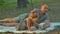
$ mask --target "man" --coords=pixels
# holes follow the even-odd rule
[[[48,6],[45,4],[44,3],[41,7],[41,9],[35,8],[37,9],[35,9],[30,12],[34,12],[32,11],[36,12],[37,16],[37,19],[34,20],[32,19],[34,18],[30,19],[32,18],[27,19],[27,27],[29,31],[32,31],[30,26],[31,20],[33,20],[34,21],[35,25],[37,25],[38,28],[40,29],[44,29],[50,26],[50,21],[48,17],[47,10],[48,12]],[[42,27],[37,24],[40,24],[41,22],[45,22],[45,23],[42,28],[40,28]],[[33,13],[33,15],[34,15],[34,14]]]

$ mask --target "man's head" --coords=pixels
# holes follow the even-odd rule
[[[41,12],[44,13],[48,11],[48,5],[44,4],[41,6]]]

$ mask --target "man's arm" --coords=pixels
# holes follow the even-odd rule
[[[50,18],[48,14],[46,12],[45,18],[46,18],[44,22],[46,23],[43,25],[43,29],[44,29],[50,26]]]

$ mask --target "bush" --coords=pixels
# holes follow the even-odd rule
[[[4,4],[4,0],[0,0],[0,5],[3,5]]]

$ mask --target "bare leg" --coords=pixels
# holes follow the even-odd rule
[[[17,31],[18,29],[19,28],[17,23],[15,25]]]
[[[8,26],[15,26],[17,31],[18,29],[18,23],[8,23],[3,25]]]

